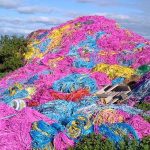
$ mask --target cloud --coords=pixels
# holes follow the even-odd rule
[[[43,16],[39,16],[37,17],[32,17],[28,19],[28,22],[33,23],[40,23],[50,25],[58,25],[64,22],[65,21],[59,18],[52,18],[51,16],[51,18]]]
[[[9,9],[13,8],[17,8],[19,4],[20,5],[22,1],[23,0],[0,0],[0,7],[3,8]]]
[[[1,23],[12,24],[18,24],[22,25],[25,24],[29,24],[29,25],[34,23],[38,24],[38,23],[42,24],[51,25],[58,25],[66,21],[65,19],[57,18],[53,17],[37,16],[34,16],[30,17],[26,18],[28,19],[20,18],[14,18],[4,17],[0,17],[0,21]]]
[[[134,4],[134,6],[138,9],[139,9],[144,13],[148,14],[149,16],[150,10],[149,8],[150,4],[150,0],[143,0],[141,1],[136,1]]]
[[[19,13],[29,14],[42,13],[50,13],[56,11],[54,8],[45,7],[37,6],[24,6],[22,7],[18,7],[17,10]]]
[[[96,15],[103,16],[110,18],[117,19],[125,20],[129,20],[132,18],[128,15],[121,14],[111,13],[103,12],[101,13],[92,13],[92,15]]]
[[[117,9],[118,7],[135,8],[135,10],[138,6],[138,4],[141,8],[142,6],[145,7],[146,5],[147,10],[149,9],[150,1],[148,0],[144,0],[140,1],[136,0],[129,0],[131,1],[127,0],[126,1],[122,0],[73,0],[77,2],[77,3],[81,3],[85,4],[90,3],[92,5],[94,5],[98,7],[111,7],[109,8],[115,7]]]
[[[74,0],[78,3],[89,3],[93,4],[97,6],[103,6],[101,7],[108,6],[115,6],[121,3],[122,2],[120,2],[117,0],[110,0],[112,1],[108,0]]]
[[[0,17],[0,21],[1,23],[10,24],[23,24],[24,23],[23,19],[19,18],[12,18],[14,19],[7,17]]]
[[[87,13],[82,13],[84,12],[80,13],[82,12],[70,11],[69,12],[65,12],[64,15],[66,17],[76,18],[77,17],[87,15]]]
[[[67,17],[75,18],[81,16],[95,15],[104,16],[110,18],[124,20],[129,20],[132,18],[128,15],[121,14],[111,13],[104,12],[90,13],[92,14],[87,13],[83,12],[85,13],[81,12],[83,13],[79,12],[71,11],[70,12],[66,12],[65,15]]]
[[[7,35],[20,34],[25,35],[30,33],[34,30],[23,28],[18,28],[14,29],[13,27],[2,27],[0,28],[0,32],[2,35],[6,35],[7,33]]]
[[[76,0],[77,2],[82,3],[91,3],[96,1],[94,0]]]
[[[110,0],[112,1],[108,0],[102,0],[100,1],[96,1],[96,3],[94,3],[98,6],[103,7],[108,7],[108,6],[112,7],[117,6],[121,4],[122,3],[116,0]]]
[[[24,14],[28,14],[43,13],[49,13],[56,12],[60,12],[60,10],[56,8],[52,8],[45,6],[40,6],[36,5],[30,6],[31,5],[24,6],[22,2],[25,0],[0,0],[0,6],[1,8],[10,9],[17,11],[19,13]]]
[[[50,29],[50,28],[58,25],[66,21],[67,20],[64,20],[60,18],[51,17],[37,16],[33,16],[25,19],[23,18],[14,18],[4,17],[0,17],[0,21],[1,23],[0,28],[0,32],[1,36],[3,34],[9,34],[7,35],[16,34],[21,34],[25,35],[31,33],[31,32],[41,28],[42,29]]]

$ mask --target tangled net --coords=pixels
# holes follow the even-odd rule
[[[133,107],[137,102],[143,101],[150,102],[150,41],[126,29],[122,28],[114,21],[101,16],[86,16],[69,21],[57,27],[47,30],[40,30],[33,32],[28,36],[29,42],[28,46],[29,50],[25,55],[26,65],[3,78],[0,82],[0,141],[1,149],[16,150],[30,150],[28,149],[41,150],[50,149],[63,150],[73,146],[85,135],[92,133],[102,134],[106,138],[108,138],[116,144],[123,140],[124,134],[130,138],[134,138],[139,141],[144,137],[150,134],[150,124],[144,120],[141,116],[148,116],[149,113]],[[115,86],[124,84],[123,83],[130,86],[131,90],[128,94],[125,101],[116,96],[117,100],[115,104],[108,98],[109,103],[103,103],[103,99],[97,93],[107,85]]]

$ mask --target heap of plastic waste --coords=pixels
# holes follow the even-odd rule
[[[39,30],[32,33],[28,36],[29,42],[28,46],[29,50],[25,55],[26,65],[23,67],[9,74],[0,81],[0,143],[1,149],[18,150],[22,149],[27,150],[31,149],[38,150],[50,149],[63,150],[73,146],[85,135],[92,133],[100,134],[117,144],[123,140],[124,134],[130,138],[134,138],[139,141],[144,137],[150,134],[150,124],[141,117],[150,114],[134,107],[133,104],[142,101],[150,102],[150,41],[128,30],[121,27],[114,21],[101,16],[85,16],[67,22],[57,27],[47,30]]]

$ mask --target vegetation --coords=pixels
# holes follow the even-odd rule
[[[134,140],[129,140],[129,138],[125,137],[124,140],[124,142],[122,142],[117,145],[116,145],[107,139],[102,138],[102,136],[100,135],[92,134],[84,137],[83,138],[74,148],[70,148],[70,150],[149,150],[150,148],[150,135],[149,137],[145,137],[141,142],[138,142]]]
[[[10,36],[4,35],[6,36],[1,36],[0,39],[0,77],[2,77],[8,73],[22,66],[23,66],[23,55],[27,50],[27,40],[23,37],[14,36]]]
[[[141,109],[145,111],[149,111],[150,109],[150,104],[149,103],[141,102],[139,103],[135,106],[135,107],[139,109]],[[150,123],[150,116],[143,116],[144,119]]]
[[[144,102],[137,104],[137,106],[136,107],[145,111],[149,111],[150,109],[150,104],[149,103],[145,103]]]
[[[70,150],[115,150],[115,145],[107,139],[103,139],[101,135],[92,134],[84,137],[83,138],[78,144],[77,142],[77,144],[74,148],[70,148]]]

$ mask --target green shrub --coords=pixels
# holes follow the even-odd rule
[[[137,104],[136,107],[145,111],[149,111],[150,109],[150,104],[142,102],[142,103]]]
[[[70,148],[70,150],[115,150],[115,147],[113,143],[107,139],[103,139],[101,135],[92,134],[84,137],[83,138],[78,144],[77,142],[77,144],[74,148]]]
[[[142,110],[147,111],[149,111],[150,109],[150,104],[143,102],[142,103],[138,103],[135,107]],[[143,117],[146,121],[150,122],[150,116],[143,116]]]
[[[138,150],[139,147],[139,143],[135,140],[129,140],[129,138],[127,137],[125,137],[123,142],[120,142],[119,145],[119,150]]]
[[[150,150],[150,136],[143,138],[144,139],[140,142],[135,141],[137,140],[132,140],[127,137],[124,138],[124,141],[120,142],[117,146],[112,142],[107,139],[103,139],[101,135],[92,134],[84,137],[83,138],[78,144],[77,142],[77,145],[73,148],[68,149],[70,150]]]
[[[26,51],[27,53],[27,41],[24,37],[10,36],[4,35],[6,36],[1,36],[0,39],[0,77],[2,77],[6,74],[22,66],[23,66],[23,55]]]
[[[150,150],[150,136],[148,136],[144,138],[143,139],[140,144],[139,150]]]

